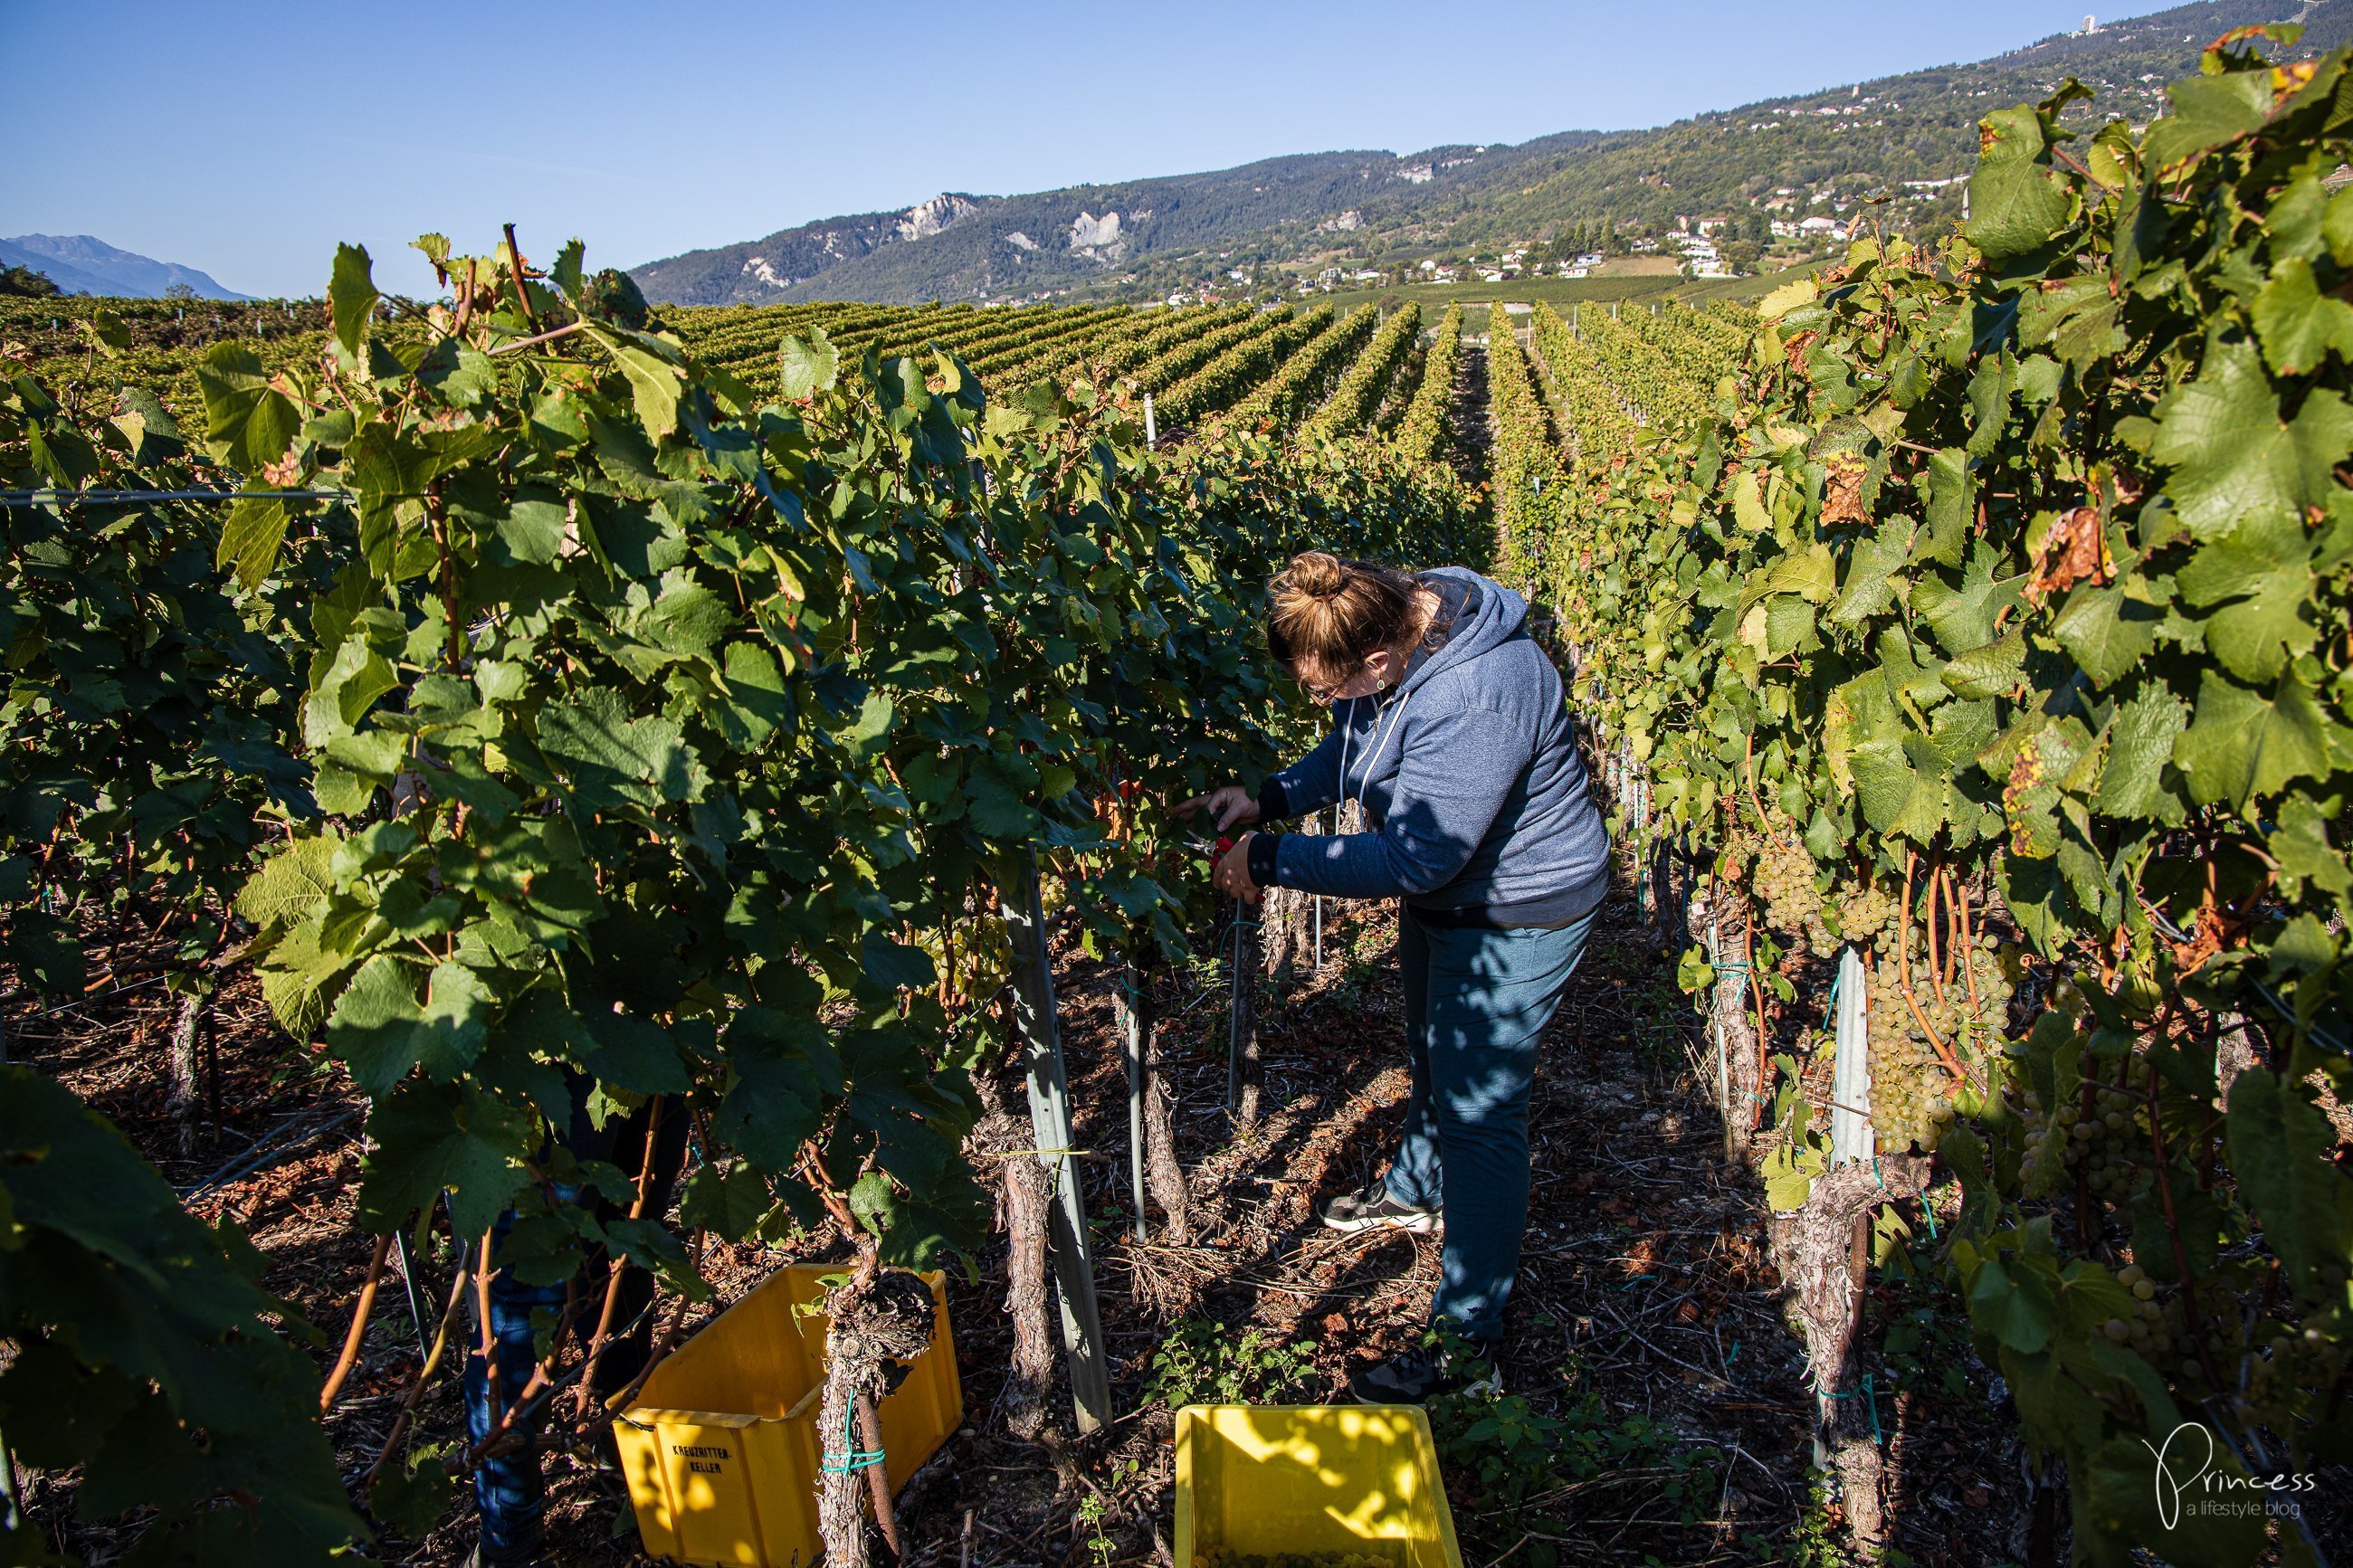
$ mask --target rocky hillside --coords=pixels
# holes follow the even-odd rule
[[[1373,151],[1283,157],[1223,171],[1003,197],[944,195],[905,211],[825,220],[748,243],[687,254],[637,268],[632,273],[651,300],[693,304],[841,298],[911,303],[925,300],[1015,297],[1094,281],[1155,249],[1198,251],[1236,236],[1297,222],[1355,223],[1348,213],[1387,184],[1420,176],[1391,154]]]
[[[1514,145],[1451,145],[1402,156],[1379,151],[1294,155],[1222,171],[1003,197],[943,195],[908,210],[825,220],[751,242],[653,262],[634,271],[650,298],[683,303],[765,302],[792,300],[1018,300],[1071,289],[1143,296],[1221,278],[1234,267],[1340,255],[1381,264],[1609,225],[1666,225],[1683,214],[1763,221],[1867,212],[1897,229],[1925,230],[1957,216],[1960,183],[1977,154],[1977,122],[1989,109],[2043,97],[2072,75],[2098,95],[2078,116],[2143,121],[2162,110],[2162,84],[2195,71],[2200,49],[2224,31],[2259,22],[2296,20],[2307,29],[2297,55],[2353,41],[2353,0],[2204,0],[2042,41],[1986,61],[1945,66],[1694,117],[1653,130],[1609,133],[1570,132]]]
[[[47,277],[64,293],[124,298],[163,298],[177,288],[190,297],[220,300],[243,300],[249,297],[227,289],[202,270],[123,250],[87,235],[63,236],[30,234],[0,240],[0,268],[22,267]]]

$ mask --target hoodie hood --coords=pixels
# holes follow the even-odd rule
[[[1464,925],[1558,927],[1598,905],[1609,887],[1609,839],[1591,795],[1557,669],[1526,630],[1527,605],[1523,596],[1472,571],[1447,566],[1419,574],[1453,613],[1440,646],[1414,653],[1398,685],[1381,697],[1355,698],[1335,708],[1332,728],[1306,757],[1263,782],[1260,819],[1271,824],[1352,798],[1363,805],[1370,832],[1261,834],[1250,840],[1251,876],[1260,884],[1363,900],[1401,897],[1425,916]]]
[[[1469,600],[1448,632],[1447,640],[1437,650],[1416,654],[1398,690],[1409,694],[1442,671],[1456,668],[1518,636],[1525,625],[1528,605],[1523,596],[1485,576],[1463,567],[1449,565],[1418,574],[1422,581],[1452,597],[1451,585],[1460,584],[1463,598]]]

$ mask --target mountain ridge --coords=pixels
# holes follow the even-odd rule
[[[251,297],[227,289],[203,270],[125,251],[88,235],[57,236],[28,234],[0,240],[0,267],[22,266],[44,274],[64,292],[121,298],[163,298],[175,285],[185,285],[198,298],[242,302]]]
[[[1730,218],[1738,231],[1768,234],[1773,222],[1831,215],[1842,225],[1865,213],[1883,226],[1915,233],[1958,216],[1959,181],[1974,163],[1977,122],[1989,110],[2044,97],[2070,74],[2094,87],[2096,101],[2074,114],[2144,121],[2163,110],[2163,84],[2195,71],[2200,48],[2224,32],[2256,22],[2300,21],[2308,29],[2294,56],[2353,42],[2353,0],[2197,0],[2191,4],[2033,41],[1984,60],[1941,65],[1694,115],[1663,126],[1610,132],[1566,131],[1520,143],[1452,144],[1399,156],[1384,149],[1287,154],[1227,169],[1002,196],[946,193],[913,208],[819,220],[757,240],[683,254],[631,269],[650,300],[682,304],[762,303],[805,300],[1008,300],[1070,293],[1153,297],[1262,266],[1297,271],[1339,257],[1377,263],[1573,233],[1659,232],[1683,216]],[[955,216],[927,229],[916,216],[938,203],[955,204]]]

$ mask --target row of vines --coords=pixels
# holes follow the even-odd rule
[[[1947,1280],[2034,1453],[2063,1468],[2078,1562],[2321,1562],[2304,1509],[2319,1471],[2353,1461],[2353,971],[2347,967],[2353,763],[2353,63],[2344,52],[2276,69],[2258,52],[2278,26],[2226,36],[2147,128],[2061,129],[2081,87],[1988,118],[1964,232],[1936,246],[1858,242],[1842,266],[1776,292],[1745,328],[1720,313],[1537,314],[1526,351],[1495,311],[1496,509],[1506,565],[1575,630],[1578,704],[1600,721],[1630,782],[1625,826],[1684,876],[1692,918],[1684,983],[1709,996],[1730,1140],[1761,1163],[1817,1388],[1819,1429],[1862,1543],[1880,1543],[1877,1431],[1850,1237],[1883,1268]],[[1868,1120],[1839,1163],[1813,1113],[1827,1107]]]
[[[0,962],[38,992],[71,997],[92,985],[80,940],[94,907],[130,908],[181,931],[175,986],[198,1003],[226,964],[253,963],[294,1063],[335,1062],[369,1100],[359,1220],[385,1244],[445,1215],[477,1292],[494,1272],[559,1282],[602,1256],[649,1268],[680,1303],[701,1295],[700,1243],[835,1227],[860,1259],[832,1310],[852,1331],[886,1273],[986,1235],[989,1203],[964,1152],[978,1108],[970,1075],[1008,1048],[997,1011],[1013,948],[1003,914],[1036,866],[1093,946],[1181,953],[1199,852],[1155,808],[1270,758],[1295,710],[1250,653],[1245,601],[1278,562],[1310,543],[1375,556],[1482,560],[1481,521],[1452,475],[1367,446],[1291,450],[1224,436],[1157,455],[1103,368],[993,401],[957,354],[900,355],[944,326],[876,308],[786,308],[760,330],[658,331],[618,275],[585,273],[577,243],[533,268],[509,240],[480,257],[422,240],[450,297],[386,325],[364,251],[339,251],[311,353],[275,358],[225,342],[196,364],[202,418],[98,374],[123,346],[98,329],[70,387],[17,373],[0,396],[0,640],[10,651],[0,842]],[[452,1451],[403,1435],[360,1476],[338,1476],[322,1437],[311,1326],[260,1289],[261,1259],[231,1223],[206,1228],[107,1123],[30,1068],[0,1064],[0,1333],[17,1348],[0,1383],[0,1436],[27,1465],[81,1468],[80,1510],[146,1520],[132,1561],[319,1563],[385,1524],[417,1531],[517,1422],[589,1373],[612,1327],[611,1295],[569,1300],[538,1341],[539,1369],[489,1441]],[[967,311],[947,332],[1004,367],[1082,336],[1175,377],[1180,332],[1214,343],[1175,384],[1218,406],[1333,325],[1329,312],[1227,316]],[[673,1228],[628,1204],[632,1174],[575,1152],[565,1134],[582,1119],[684,1118],[699,1152]],[[579,1397],[553,1418],[593,1427],[611,1408]]]

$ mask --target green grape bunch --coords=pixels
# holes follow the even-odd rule
[[[2138,1263],[2131,1263],[2117,1271],[2116,1282],[2133,1296],[2134,1305],[2127,1315],[2108,1318],[2101,1328],[2101,1334],[2112,1343],[2126,1346],[2153,1360],[2169,1354],[2181,1334],[2179,1305],[2158,1301],[2158,1285]]]
[[[1842,879],[1832,889],[1834,910],[1841,940],[1866,952],[1892,946],[1899,929],[1900,918],[1897,899],[1867,877],[1855,884]]]
[[[2139,1156],[2149,1147],[2146,1110],[2137,1095],[2094,1079],[2081,1080],[2078,1092],[2053,1110],[2044,1106],[2038,1092],[2028,1089],[2021,1115],[2027,1140],[2020,1174],[2026,1191],[2052,1196],[2075,1189],[2078,1180],[2095,1201],[2122,1207],[2147,1184]]]
[[[1911,999],[1904,994],[1901,969],[1893,956],[1883,957],[1871,973],[1867,1006],[1873,1131],[1881,1148],[1895,1152],[1914,1147],[1932,1152],[1955,1114],[1952,1077],[1921,1025],[1923,1020],[1964,1065],[1994,1050],[2014,986],[2015,962],[1990,935],[1979,935],[1955,964],[1956,973],[1940,986],[1924,960],[1913,966]]]
[[[1802,844],[1792,839],[1785,843],[1767,835],[1746,842],[1744,847],[1753,855],[1754,868],[1749,877],[1752,894],[1764,904],[1766,922],[1777,931],[1807,942],[1816,952],[1828,954],[1838,945],[1821,921],[1822,900],[1817,887],[1815,864]]]
[[[1932,1150],[1952,1114],[1949,1076],[1926,1037],[1920,1034],[1899,988],[1893,960],[1883,960],[1871,973],[1867,999],[1870,1101],[1873,1131],[1880,1149],[1893,1152],[1916,1146]]]

